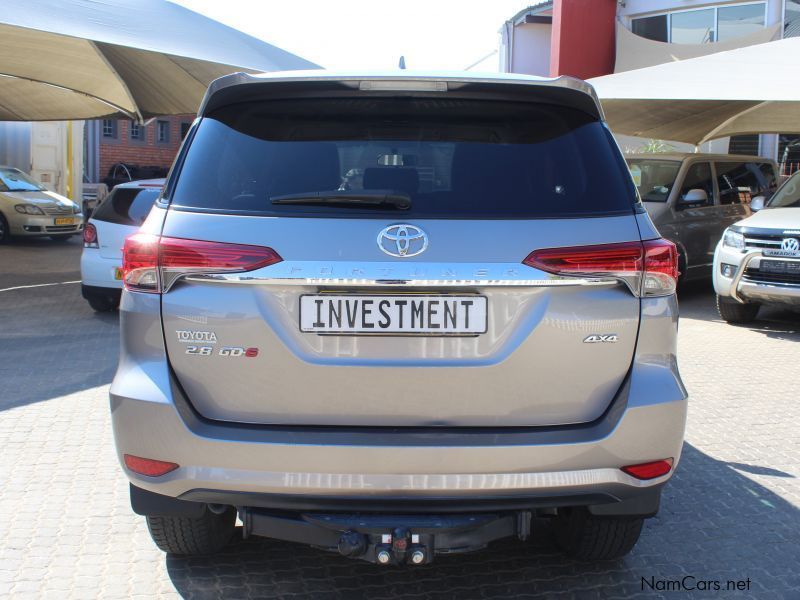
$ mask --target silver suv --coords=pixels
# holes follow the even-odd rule
[[[121,361],[110,392],[117,452],[131,483],[132,509],[145,516],[158,547],[176,554],[213,553],[232,539],[238,513],[244,536],[257,535],[311,544],[379,564],[425,564],[438,553],[469,552],[505,536],[529,537],[532,517],[552,519],[557,541],[569,555],[585,559],[616,558],[632,550],[646,518],[657,513],[662,488],[675,469],[681,450],[688,399],[676,362],[676,249],[652,227],[590,85],[572,78],[437,76],[402,71],[379,76],[338,75],[324,72],[227,76],[212,83],[160,197],[142,228],[124,243]]]

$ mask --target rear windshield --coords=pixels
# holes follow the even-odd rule
[[[116,187],[92,214],[92,219],[118,224],[139,226],[143,223],[159,194],[162,188],[126,188]]]
[[[578,110],[548,105],[451,99],[386,99],[366,98],[260,102],[226,107],[203,119],[191,144],[171,198],[172,206],[279,216],[314,216],[370,217],[391,215],[426,218],[529,218],[631,213],[636,199],[626,166],[604,125]],[[350,192],[378,196],[384,192],[401,194],[410,200],[410,208],[382,205],[369,207],[302,203],[274,204],[275,198],[320,194],[327,195]]]
[[[666,202],[675,183],[676,178],[681,165],[681,161],[663,160],[627,159],[634,183],[638,190],[642,200],[646,202]]]

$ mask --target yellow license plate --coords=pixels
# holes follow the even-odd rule
[[[56,218],[55,221],[55,225],[70,225],[74,224],[74,218],[70,217],[65,217],[67,218]]]
[[[123,273],[122,268],[118,267],[116,267],[114,273],[114,278],[117,280],[122,280],[123,278]]]

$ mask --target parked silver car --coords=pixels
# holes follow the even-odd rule
[[[687,280],[710,277],[715,247],[726,227],[752,214],[748,205],[753,197],[771,195],[777,187],[778,171],[774,161],[757,157],[725,154],[665,153],[649,155],[629,155],[627,160],[642,200],[650,216],[661,235],[675,243],[678,249],[681,277]]]
[[[622,556],[636,544],[644,519],[657,513],[662,487],[672,475],[681,452],[688,398],[676,362],[676,246],[660,238],[640,203],[591,87],[577,79],[400,73],[364,76],[317,72],[226,76],[212,83],[163,192],[138,234],[127,239],[123,253],[122,356],[111,390],[112,421],[119,458],[130,480],[133,510],[146,516],[153,539],[166,552],[184,554],[218,551],[232,536],[237,512],[245,534],[304,542],[378,564],[425,564],[438,553],[477,550],[496,538],[530,536],[532,516],[552,517],[559,544],[574,557],[594,559]]]
[[[30,237],[48,236],[57,241],[65,240],[74,235],[81,233],[83,226],[83,216],[79,205],[66,198],[48,190],[42,185],[18,169],[6,166],[0,166],[0,242],[7,241],[11,236]]]

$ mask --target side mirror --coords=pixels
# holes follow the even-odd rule
[[[705,190],[697,188],[699,189],[690,189],[680,200],[682,204],[690,204],[707,203],[708,199],[708,196]]]
[[[760,195],[755,197],[751,200],[750,207],[752,211],[756,212],[762,210],[765,206],[766,202],[766,198]]]

